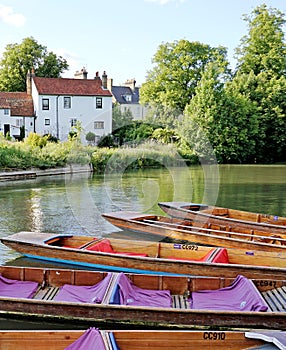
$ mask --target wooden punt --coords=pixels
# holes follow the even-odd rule
[[[16,289],[17,297],[5,296],[0,296],[0,313],[5,317],[38,321],[42,320],[62,323],[91,324],[96,322],[113,325],[117,324],[141,327],[165,327],[169,329],[180,327],[190,329],[196,326],[204,327],[208,326],[213,327],[264,329],[286,330],[286,314],[285,310],[286,290],[286,280],[251,280],[239,275],[236,279],[223,277],[174,276],[113,273],[78,270],[49,269],[5,266],[0,266],[1,278],[13,280],[17,284],[27,280],[29,286],[33,281],[35,293],[29,297],[20,297],[18,293],[22,293],[23,287]],[[108,284],[103,291],[105,293],[100,302],[66,301],[59,301],[59,294],[66,285],[75,289],[80,289],[80,297],[84,288],[92,289],[99,284],[105,283],[108,276]],[[219,301],[217,297],[213,299],[209,294],[221,292],[221,288],[229,290],[238,279],[242,279],[247,285],[240,286],[242,295],[235,295],[238,300],[237,311],[233,311],[233,299],[230,299],[232,306],[223,306],[215,310],[213,305]],[[118,286],[115,282],[122,278],[135,286],[127,297],[127,304],[118,304],[114,292],[118,291]],[[190,308],[189,299],[194,297],[203,293],[204,301],[209,303],[211,307]],[[134,300],[130,297],[135,290],[140,293],[141,298],[135,299],[141,306],[131,305]],[[168,306],[162,305],[159,293],[168,294]],[[146,303],[146,297],[150,291],[152,295]],[[263,310],[251,306],[263,305]],[[251,309],[243,309],[250,302]],[[220,302],[225,303],[225,298],[220,296]],[[240,302],[241,298],[247,298],[247,301]],[[157,303],[159,297],[159,305],[150,305],[153,303]]]
[[[237,350],[265,348],[266,344],[275,343],[275,337],[285,336],[283,331],[272,331],[274,340],[268,341],[247,337],[252,336],[263,336],[263,332],[224,331],[216,330],[205,331],[179,330],[113,330],[98,330],[101,336],[109,344],[109,339],[114,337],[119,350],[148,350],[152,349],[163,350],[172,350],[176,349],[181,350],[193,349],[200,350],[226,349]],[[76,330],[52,330],[48,331],[14,330],[8,330],[6,331],[0,331],[0,349],[4,350],[62,350],[71,345],[77,340],[85,335],[86,331]],[[106,345],[106,349],[112,350],[116,348]]]
[[[30,258],[40,259],[57,263],[64,263],[89,268],[136,273],[152,274],[157,273],[164,274],[218,276],[234,277],[241,274],[249,278],[267,278],[286,279],[286,253],[265,252],[250,250],[207,247],[189,243],[169,243],[129,240],[113,238],[93,238],[89,236],[77,236],[51,233],[21,232],[1,239],[2,243],[9,247]]]
[[[286,253],[286,235],[281,235],[273,237],[270,233],[251,230],[241,230],[241,232],[236,232],[218,224],[206,223],[157,215],[144,214],[128,211],[120,211],[118,212],[105,213],[101,215],[112,224],[122,229],[135,231],[143,233],[149,233],[171,238],[190,241],[211,246],[218,246],[228,248],[235,248],[259,250],[264,251]]]
[[[286,217],[280,217],[275,215],[271,215],[251,212],[222,207],[205,205],[206,204],[200,204],[185,202],[159,202],[158,204],[161,209],[169,215],[173,217],[180,218],[184,220],[191,220],[195,222],[199,222],[220,225],[222,226],[224,230],[242,232],[245,230],[252,230],[260,232],[262,231],[267,232],[272,236],[279,235],[286,235]]]

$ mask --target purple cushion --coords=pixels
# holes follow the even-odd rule
[[[30,281],[26,281],[14,280],[3,277],[0,273],[0,296],[3,297],[24,298],[32,298],[36,291],[38,287],[38,283]]]
[[[118,282],[120,298],[120,305],[140,306],[163,307],[172,307],[172,298],[169,290],[154,290],[142,289],[134,285],[132,281],[126,277],[123,273],[120,273]]]
[[[104,344],[104,342],[100,333],[98,329],[93,327],[91,327],[81,336],[74,342],[64,349],[67,350],[95,350],[93,349],[100,350],[105,350],[106,348]]]
[[[194,292],[193,291],[189,300],[191,309],[201,309],[218,310],[241,311],[267,311],[268,307],[266,303],[255,286],[252,281],[243,276],[239,275],[230,286],[216,290],[205,290]]]
[[[95,285],[89,286],[79,286],[66,284],[60,288],[60,290],[53,300],[58,301],[76,302],[93,303],[101,303],[112,275],[111,273],[108,273],[106,277],[101,281]]]

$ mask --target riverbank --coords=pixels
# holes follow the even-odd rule
[[[34,179],[41,176],[47,176],[60,175],[78,173],[84,173],[93,171],[92,166],[89,164],[84,165],[76,164],[71,164],[64,167],[58,167],[54,168],[42,169],[33,168],[26,170],[12,170],[0,171],[0,182],[5,181],[14,181],[19,180]]]

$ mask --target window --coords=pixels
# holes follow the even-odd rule
[[[125,100],[125,101],[130,102],[132,102],[132,96],[130,95],[125,95],[123,96]]]
[[[42,110],[49,110],[49,99],[42,99]]]
[[[64,109],[70,109],[71,107],[71,97],[64,97]]]
[[[50,119],[45,119],[45,125],[50,125]]]
[[[9,115],[9,109],[5,108],[4,111],[4,115]]]
[[[71,119],[71,127],[75,127],[77,124],[77,119]]]
[[[102,107],[102,98],[100,97],[96,97],[96,107],[97,109],[101,109]]]
[[[94,129],[104,129],[104,122],[102,121],[98,121],[94,122]]]

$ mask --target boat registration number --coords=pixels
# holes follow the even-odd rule
[[[174,244],[174,248],[177,249],[193,250],[198,250],[198,246],[197,245],[189,244]]]
[[[225,340],[226,334],[223,332],[204,332],[203,337],[204,339],[215,340]]]

